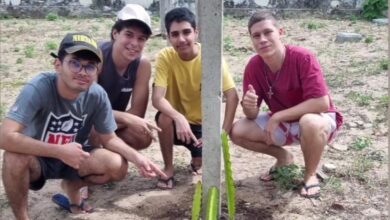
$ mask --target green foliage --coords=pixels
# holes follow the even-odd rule
[[[349,171],[349,175],[352,177],[356,178],[358,180],[363,182],[367,182],[369,178],[367,174],[367,170],[368,172],[373,166],[373,162],[369,157],[368,155],[362,154],[354,158],[356,158],[353,162],[352,167]]]
[[[206,220],[218,220],[218,216],[219,208],[218,206],[219,202],[219,191],[217,187],[213,186],[209,189],[208,195],[208,199],[206,215]]]
[[[324,27],[324,24],[314,22],[310,21],[311,22],[307,23],[307,28],[310,30],[316,30],[320,28]]]
[[[363,8],[362,15],[364,19],[371,20],[377,18],[383,17],[382,13],[388,9],[388,1],[386,0],[365,0],[367,1],[363,4]]]
[[[224,131],[221,136],[222,140],[223,153],[225,169],[225,180],[227,189],[228,211],[229,215],[229,219],[233,219],[235,218],[236,208],[235,203],[236,199],[235,192],[235,187],[234,183],[232,170],[231,165],[230,154],[229,149],[230,149],[228,141],[228,136],[226,132]]]
[[[232,51],[234,48],[233,40],[231,36],[228,36],[224,38],[224,50],[227,51]]]
[[[51,12],[47,14],[45,18],[47,19],[45,20],[51,21],[55,21],[59,19],[59,16],[55,13]]]
[[[54,41],[48,41],[50,42],[46,42],[45,46],[48,51],[57,49],[57,43],[53,42]]]
[[[380,66],[382,70],[388,70],[388,59],[384,59],[380,61]]]
[[[294,164],[291,165],[278,168],[276,168],[274,176],[277,186],[282,189],[289,190],[297,188],[300,183],[301,183],[301,179],[303,178],[303,171],[301,168]]]
[[[0,119],[1,121],[4,117],[6,113],[6,108],[4,104],[0,104]]]
[[[372,96],[370,95],[363,95],[353,91],[350,91],[346,96],[358,104],[358,106],[369,106],[371,102],[372,101],[374,100]]]
[[[374,41],[373,36],[369,35],[371,36],[367,36],[364,41],[364,42],[368,44],[373,42]]]
[[[26,57],[28,58],[32,58],[35,57],[36,53],[35,52],[35,47],[32,45],[30,45],[26,47],[24,52]]]
[[[194,196],[193,200],[192,209],[192,220],[199,220],[200,218],[201,213],[201,209],[202,191],[202,185],[201,181],[198,181],[196,187]]]
[[[329,189],[333,190],[338,193],[341,193],[343,190],[342,183],[340,179],[341,178],[339,178],[332,176],[326,181],[326,183],[324,189]]]
[[[370,138],[366,137],[359,137],[355,139],[352,145],[353,149],[358,150],[362,150],[372,145],[372,142]]]
[[[19,57],[18,59],[17,57],[16,64],[22,64],[23,63],[23,59]]]
[[[389,97],[388,95],[384,95],[380,97],[379,100],[379,107],[389,108],[388,107],[389,101]]]

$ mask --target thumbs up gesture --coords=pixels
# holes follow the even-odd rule
[[[251,84],[249,84],[248,87],[248,89],[243,98],[242,103],[242,107],[248,109],[256,109],[258,108],[257,104],[258,100],[258,95],[257,95],[255,90]]]

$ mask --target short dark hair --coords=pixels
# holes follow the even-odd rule
[[[113,26],[112,25],[111,36],[111,40],[115,40],[113,38],[113,32],[115,29],[118,33],[119,32],[125,28],[134,27],[141,29],[143,32],[147,37],[148,39],[151,35],[150,31],[149,33],[149,29],[143,22],[133,19],[135,20],[117,20]]]
[[[253,25],[259,22],[266,20],[271,20],[277,28],[278,26],[277,21],[278,19],[275,14],[272,13],[267,11],[263,11],[259,12],[255,12],[250,18],[248,22],[248,30],[250,34],[251,32],[250,30]]]
[[[192,27],[192,28],[196,29],[196,17],[194,13],[190,10],[188,8],[182,7],[178,7],[180,8],[175,8],[169,11],[165,16],[165,25],[168,35],[170,31],[170,27],[173,22],[181,22],[185,21],[190,23]]]
[[[100,63],[100,59],[92,52],[87,50],[81,50],[71,54],[72,55],[76,57],[78,59],[92,61],[98,63]],[[58,52],[58,56],[57,58],[62,62],[64,59],[68,54],[65,50],[61,50]]]

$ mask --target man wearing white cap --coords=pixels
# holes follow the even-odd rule
[[[151,122],[147,122],[144,118],[148,102],[149,92],[149,82],[151,75],[151,65],[149,60],[142,55],[143,50],[146,42],[152,34],[150,17],[142,6],[135,4],[128,4],[118,12],[116,22],[113,26],[111,32],[111,41],[103,42],[99,45],[103,53],[103,65],[100,73],[98,77],[98,83],[105,89],[108,94],[118,128],[116,131],[117,135],[125,141],[129,145],[137,150],[145,149],[151,144],[152,138],[152,129],[161,130]],[[94,134],[90,140],[95,144],[100,143]],[[131,98],[130,108],[127,107]]]

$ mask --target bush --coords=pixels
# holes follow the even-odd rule
[[[383,17],[382,12],[388,9],[388,4],[387,0],[366,0],[366,1],[363,6],[363,10],[362,14],[363,18],[368,19],[366,20],[371,20],[376,18]]]
[[[55,13],[50,12],[50,14],[49,12],[46,16],[46,20],[51,21],[53,21],[58,20],[59,16]]]

